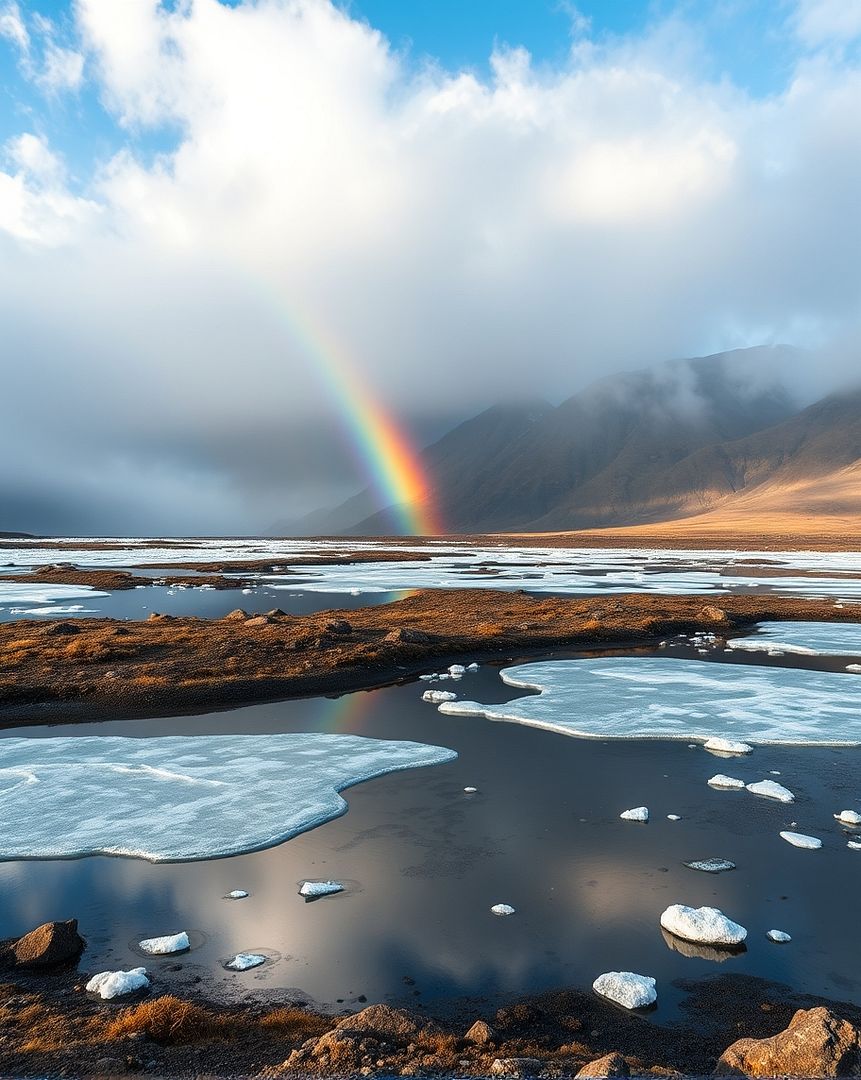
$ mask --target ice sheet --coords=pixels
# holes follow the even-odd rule
[[[347,735],[305,733],[293,734],[134,738],[111,737],[15,738],[0,740],[0,858],[59,858],[99,853],[134,856],[156,861],[179,861],[225,856],[272,846],[341,814],[348,807],[337,791],[365,780],[398,770],[447,762],[457,757],[453,750],[419,743],[381,740]]]
[[[705,741],[715,736],[736,738],[752,744],[771,743],[853,745],[861,743],[861,682],[838,673],[675,659],[628,657],[608,657],[592,659],[540,662],[504,669],[500,675],[507,685],[538,690],[539,694],[522,697],[507,703],[487,705],[471,701],[445,702],[438,708],[447,715],[476,715],[541,727],[569,735],[600,738],[669,738]]]
[[[759,650],[818,655],[861,656],[861,624],[848,623],[784,622],[764,622],[758,628],[758,634],[730,639],[728,643],[731,647],[751,651]]]

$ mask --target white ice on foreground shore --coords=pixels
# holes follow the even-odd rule
[[[240,971],[244,971],[261,965],[266,962],[267,957],[261,954],[247,953],[239,953],[225,963],[225,967],[231,970]]]
[[[150,984],[145,968],[139,967],[125,971],[120,970],[102,972],[93,976],[87,983],[85,989],[89,992],[98,994],[102,999],[110,999],[128,994],[140,989],[148,988]]]
[[[338,893],[344,891],[344,885],[339,882],[330,880],[324,881],[306,881],[301,884],[299,891],[299,895],[306,898],[317,898]]]
[[[767,622],[759,625],[757,635],[730,639],[727,644],[732,648],[750,651],[777,651],[807,655],[861,656],[861,624],[844,623],[791,622]]]
[[[771,941],[775,943],[789,943],[791,940],[791,936],[783,930],[772,929],[767,932],[766,937]]]
[[[786,803],[791,803],[795,801],[795,796],[789,789],[774,781],[768,780],[765,780],[753,783],[749,783],[745,786],[749,792],[767,798]]]
[[[318,733],[180,736],[144,738],[106,737],[13,738],[2,741],[0,796],[6,817],[20,824],[0,835],[0,858],[67,858],[98,853],[135,856],[155,861],[179,861],[226,856],[273,846],[344,813],[348,806],[337,792],[352,785],[398,770],[446,763],[458,757],[453,750],[427,744]]]
[[[630,809],[623,812],[619,815],[621,819],[643,823],[649,822],[649,809],[645,806],[642,806]]]
[[[745,755],[751,753],[754,747],[748,743],[738,740],[719,737],[714,737],[707,740],[704,745],[705,749],[713,753],[729,755]]]
[[[708,785],[714,788],[734,790],[741,790],[745,788],[745,781],[728,776],[724,774],[716,774],[707,781]]]
[[[141,940],[138,944],[142,951],[155,955],[166,955],[185,951],[190,948],[190,942],[187,933],[183,931],[172,935],[167,935]]]
[[[622,656],[531,663],[502,670],[501,679],[510,686],[538,690],[539,694],[520,697],[507,703],[486,705],[472,701],[444,702],[439,709],[447,715],[478,715],[493,720],[516,722],[582,737],[607,738],[661,738],[690,739],[737,738],[753,745],[770,743],[854,745],[861,743],[861,697],[854,681],[839,673],[688,660]]]
[[[608,972],[599,976],[593,983],[593,990],[599,995],[615,1002],[628,1009],[642,1008],[653,1004],[657,998],[655,987],[656,982],[654,978],[624,971]]]
[[[692,908],[678,903],[665,909],[660,919],[661,926],[670,933],[687,941],[701,944],[734,947],[744,942],[747,936],[747,930],[727,917],[718,909],[710,907]]]
[[[791,831],[780,831],[779,836],[793,846],[803,849],[812,850],[816,850],[822,848],[822,840],[818,838],[803,834]]]

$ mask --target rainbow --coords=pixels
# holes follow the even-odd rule
[[[404,432],[371,392],[342,348],[321,328],[293,313],[285,321],[293,339],[310,362],[337,405],[345,421],[358,455],[367,465],[373,486],[382,500],[384,508],[392,508],[397,516],[401,530],[408,535],[423,536],[438,535],[446,531],[439,517],[434,495],[419,455]]]

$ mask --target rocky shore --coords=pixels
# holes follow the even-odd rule
[[[75,920],[38,927],[20,939],[0,943],[0,1074],[11,1076],[86,1076],[143,1073],[166,1077],[209,1076],[322,1077],[375,1076],[489,1077],[704,1076],[850,1076],[861,1072],[861,1007],[799,995],[782,986],[750,977],[723,975],[700,982],[678,982],[685,993],[683,1022],[662,1026],[575,989],[562,989],[508,1002],[452,1002],[442,1016],[375,1003],[353,1013],[335,1015],[311,1006],[297,991],[269,991],[229,1005],[206,978],[185,972],[182,961],[150,971],[151,989],[105,1002],[84,989],[92,972]]]
[[[239,609],[218,620],[152,614],[147,620],[73,619],[46,622],[22,620],[0,624],[0,718],[12,723],[40,723],[105,712],[114,718],[233,706],[296,696],[339,693],[391,683],[456,660],[488,660],[551,654],[554,649],[589,649],[652,643],[670,635],[703,631],[726,637],[760,621],[797,620],[856,622],[861,614],[855,606],[837,607],[830,601],[770,595],[725,596],[713,603],[700,596],[625,595],[606,598],[563,598],[484,590],[436,590],[420,592],[389,605],[292,617],[278,610],[251,616]]]

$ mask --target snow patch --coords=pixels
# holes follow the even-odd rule
[[[21,824],[0,836],[0,859],[67,858],[99,853],[140,857],[156,861],[181,861],[225,856],[271,847],[346,812],[347,805],[338,792],[354,784],[395,771],[453,761],[457,753],[434,745],[319,733],[288,733],[265,735],[164,736],[141,739],[122,737],[11,738],[4,740],[0,783],[5,817]]]
[[[653,1004],[657,998],[655,987],[656,982],[654,978],[624,971],[618,972],[603,973],[593,982],[593,990],[598,994],[628,1009],[642,1008]]]
[[[141,940],[138,944],[142,951],[154,955],[165,955],[185,951],[190,948],[190,942],[187,933],[183,931],[172,935],[167,935]]]
[[[747,936],[747,930],[727,917],[718,909],[710,907],[693,908],[675,903],[665,910],[660,919],[661,926],[670,933],[687,941],[701,944],[734,947],[743,943]]]
[[[790,831],[781,831],[778,835],[793,846],[804,849],[813,850],[822,848],[822,840],[811,836]]]
[[[102,972],[93,976],[87,983],[85,989],[89,992],[98,994],[102,999],[110,999],[128,994],[141,989],[148,988],[150,984],[145,968],[139,967],[125,971],[120,970]]]

